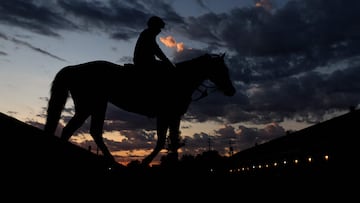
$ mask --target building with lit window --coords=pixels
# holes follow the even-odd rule
[[[357,138],[360,134],[360,110],[351,109],[350,112],[326,121],[314,125],[301,130],[289,133],[281,137],[237,153],[230,157],[230,167],[229,171],[234,174],[251,175],[274,175],[278,176],[293,175],[299,176],[304,175],[319,176],[319,175],[328,177],[336,175],[343,172],[348,173],[354,170],[357,163],[359,149],[357,145]]]

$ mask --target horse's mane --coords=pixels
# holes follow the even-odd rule
[[[205,57],[209,57],[212,55],[208,54],[205,54],[201,55],[197,57],[187,60],[183,60],[179,62],[176,63],[177,66],[182,66],[186,65],[190,63],[191,64],[196,62],[200,60],[200,59],[204,59]]]
[[[197,63],[207,59],[208,60],[212,58],[218,57],[221,55],[217,54],[206,53],[196,57],[187,60],[183,60],[175,63],[176,67],[180,66],[183,70],[184,67],[188,67],[193,68]],[[122,65],[116,65],[119,67],[125,70],[130,68],[134,68],[135,66],[134,64],[130,63],[126,63]],[[191,65],[193,66],[188,66]]]

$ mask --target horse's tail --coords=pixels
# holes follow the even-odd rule
[[[46,121],[44,128],[45,132],[51,135],[54,135],[60,119],[62,111],[66,103],[67,99],[69,95],[69,86],[68,86],[70,82],[67,78],[67,73],[68,68],[64,68],[58,72],[55,77],[52,83],[50,91],[50,98],[48,102],[47,116]]]

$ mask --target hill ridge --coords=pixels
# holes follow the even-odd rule
[[[5,167],[1,168],[12,174],[15,173],[27,174],[39,176],[46,176],[46,174],[52,174],[56,173],[62,176],[67,176],[72,177],[76,175],[77,177],[82,176],[86,177],[91,174],[93,176],[97,175],[101,176],[106,174],[108,169],[108,164],[102,156],[93,153],[85,149],[70,142],[64,142],[59,137],[47,135],[43,130],[31,125],[25,123],[19,120],[0,112],[0,132],[2,137],[2,141],[7,146],[1,148],[1,155],[0,157]],[[122,165],[118,164],[120,168]]]

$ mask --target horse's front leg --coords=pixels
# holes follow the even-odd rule
[[[147,166],[152,162],[152,161],[158,154],[164,148],[166,140],[166,136],[168,128],[168,124],[167,119],[161,118],[157,118],[157,138],[157,142],[155,147],[151,153],[145,158],[142,161],[142,165]]]
[[[180,117],[175,117],[171,119],[170,118],[169,127],[169,138],[170,142],[169,145],[169,149],[170,153],[173,153],[176,157],[177,159],[178,153],[178,149],[184,145],[184,144],[180,142],[180,129],[179,131],[180,125]]]

